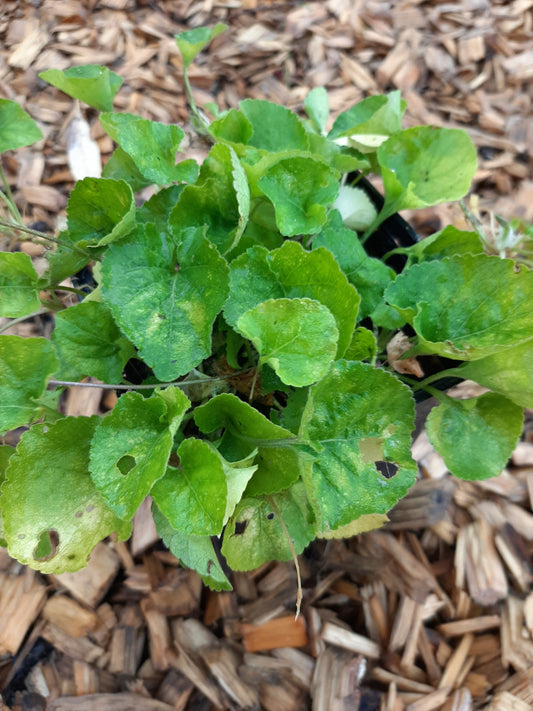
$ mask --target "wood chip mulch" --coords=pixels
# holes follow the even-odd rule
[[[526,710],[533,708],[533,413],[529,412],[523,438],[503,475],[479,484],[452,480],[422,431],[412,448],[421,472],[420,482],[396,508],[387,527],[347,541],[314,543],[300,558],[304,589],[302,615],[295,621],[296,577],[292,564],[272,564],[250,574],[233,574],[234,592],[210,593],[159,544],[147,507],[136,516],[133,539],[127,544],[108,541],[98,545],[86,570],[58,576],[42,576],[0,554],[0,707],[14,711],[150,711],[234,709],[341,711],[355,710],[412,711]],[[478,148],[480,161],[474,184],[480,208],[533,221],[533,0],[438,2],[434,0],[330,0],[306,3],[257,0],[170,0],[161,2],[50,0],[23,2],[4,0],[0,6],[0,96],[17,100],[39,122],[45,137],[39,144],[3,157],[3,165],[18,203],[28,221],[56,229],[62,224],[67,196],[73,184],[66,160],[66,128],[73,114],[73,101],[37,78],[40,71],[88,63],[105,64],[125,78],[115,108],[166,122],[188,122],[174,33],[201,25],[225,22],[230,26],[192,66],[191,79],[199,106],[215,100],[223,109],[246,97],[267,98],[299,111],[308,89],[319,85],[329,90],[333,117],[367,95],[399,88],[409,105],[405,125],[425,123],[466,128]],[[455,209],[439,206],[408,217],[426,234],[462,217]],[[65,405],[69,414],[90,414],[110,407],[99,391],[76,391]],[[92,111],[85,111],[105,161],[113,149]],[[49,334],[51,325],[43,320],[18,325],[20,335]],[[38,267],[40,248],[25,242]]]

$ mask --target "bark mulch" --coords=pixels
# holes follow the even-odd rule
[[[0,684],[4,709],[31,711],[131,711],[241,709],[339,711],[356,710],[411,711],[525,710],[533,708],[533,412],[528,412],[523,437],[507,469],[498,478],[475,484],[452,479],[422,431],[412,449],[420,468],[420,481],[391,514],[389,526],[346,541],[314,543],[300,558],[304,590],[302,614],[295,620],[296,578],[292,564],[270,564],[250,574],[233,574],[234,592],[215,593],[205,589],[195,574],[182,568],[159,542],[147,507],[138,513],[129,543],[99,543],[86,571],[45,577],[0,554]],[[214,100],[224,109],[246,97],[265,98],[300,111],[307,90],[318,85],[328,88],[333,117],[367,95],[400,88],[408,104],[405,126],[423,123],[466,128],[478,148],[480,161],[473,188],[472,207],[533,220],[533,112],[533,0],[440,2],[434,1],[329,0],[309,3],[248,0],[171,0],[160,2],[53,0],[22,2],[4,0],[0,7],[0,95],[18,101],[39,122],[45,138],[39,144],[3,157],[3,166],[27,223],[54,230],[63,226],[67,196],[73,184],[66,157],[67,127],[75,111],[72,100],[39,80],[39,71],[88,63],[105,64],[125,78],[115,107],[161,121],[187,124],[188,116],[174,35],[181,30],[222,21],[230,26],[195,62],[190,74],[198,106]],[[108,410],[114,403],[102,391],[74,389],[64,404],[66,414],[87,414]],[[431,233],[451,221],[461,226],[461,212],[440,206],[407,216],[422,233]],[[105,162],[113,147],[91,111],[84,111]],[[14,327],[19,335],[49,335],[52,322],[37,318]],[[39,267],[43,249],[29,242],[21,244]]]

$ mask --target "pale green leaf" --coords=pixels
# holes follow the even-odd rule
[[[325,132],[327,122],[329,115],[329,100],[327,92],[324,87],[315,87],[307,94],[304,100],[304,109],[311,120],[315,128],[321,133]]]
[[[100,421],[91,445],[91,462],[90,466],[92,479],[110,507],[121,519],[131,519],[139,506],[155,482],[165,474],[173,442],[173,437],[190,403],[187,398],[179,388],[169,388],[146,399],[138,393],[128,392],[120,397],[112,412]]]
[[[364,152],[373,152],[389,137],[400,130],[402,118],[406,108],[406,102],[401,99],[400,91],[394,91],[386,95],[369,96],[348,110],[340,113],[327,137],[331,139],[346,138],[349,144]]]
[[[446,465],[451,473],[460,478],[471,480],[480,480],[499,475],[507,464],[522,432],[523,424],[523,408],[497,393],[487,393],[478,397],[464,400],[455,400],[447,397],[436,407],[431,410],[426,422],[427,432],[431,443],[444,459]]]
[[[30,338],[26,339],[16,336],[1,335],[0,340],[0,432],[4,432],[35,421],[42,415],[42,409],[37,401],[43,394],[50,376],[55,372],[58,363],[50,342],[43,338]]]
[[[409,388],[389,373],[359,362],[337,361],[321,381],[310,388],[309,398],[303,414],[299,437],[313,449],[314,459],[301,460],[302,477],[310,500],[316,515],[318,528],[322,534],[348,524],[365,514],[384,514],[406,493],[416,479],[416,466],[411,457],[411,432],[414,426],[414,403]]]
[[[251,309],[238,319],[237,326],[238,330],[253,343],[259,354],[259,368],[265,363],[269,364],[284,383],[298,387],[303,387],[320,379],[325,373],[336,354],[339,333],[333,316],[327,307],[312,299],[291,299],[283,298],[268,300]]]
[[[513,261],[485,255],[464,255],[439,261],[435,260],[415,265],[400,275],[386,290],[385,297],[413,327],[419,337],[419,352],[437,354],[463,360],[475,360],[492,354],[531,338],[533,333],[533,271],[515,266]]]
[[[306,497],[304,487],[298,482],[285,491],[269,496],[244,498],[238,505],[224,532],[222,552],[231,568],[238,571],[253,570],[268,561],[277,560],[286,561],[292,559],[292,550],[285,531],[279,519],[279,515],[284,523],[296,554],[300,554],[314,537],[313,514]],[[272,505],[274,501],[276,510]]]
[[[463,129],[452,129],[427,126],[417,126],[394,134],[379,147],[377,154],[378,161],[381,167],[385,193],[385,204],[382,212],[388,216],[400,210],[420,208],[462,198],[467,192],[477,167],[476,148],[468,135]]]
[[[127,538],[131,530],[130,524],[118,519],[106,505],[89,476],[89,447],[98,418],[66,417],[51,426],[36,425],[23,435],[15,453],[10,460],[0,501],[9,553],[22,563],[46,573],[59,573],[77,570],[87,565],[89,555],[96,544],[115,531],[121,539]]]
[[[40,308],[41,304],[37,287],[38,275],[34,268],[30,257],[23,253],[0,252],[0,317],[16,318],[30,314]]]

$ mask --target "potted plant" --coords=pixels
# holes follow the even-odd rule
[[[48,271],[39,278],[25,253],[0,253],[1,315],[17,320],[45,310],[56,313],[52,340],[0,335],[0,432],[27,426],[17,447],[0,446],[2,538],[12,557],[45,572],[73,571],[85,565],[95,543],[111,534],[127,539],[137,507],[150,494],[158,532],[175,555],[215,589],[231,588],[221,553],[231,570],[250,570],[269,560],[295,558],[313,539],[349,536],[383,524],[388,510],[409,490],[418,475],[410,450],[417,392],[434,394],[440,403],[428,417],[428,436],[454,475],[476,480],[500,473],[522,432],[523,407],[533,407],[533,272],[518,259],[489,254],[478,233],[449,227],[422,241],[403,237],[405,223],[394,226],[396,212],[462,198],[476,170],[476,151],[465,131],[425,126],[401,129],[405,105],[398,92],[369,97],[338,116],[329,132],[327,93],[314,88],[304,101],[305,119],[274,103],[249,99],[227,112],[209,105],[209,122],[193,103],[186,72],[194,57],[224,26],[181,33],[177,38],[195,126],[211,145],[204,163],[176,159],[184,130],[111,110],[121,79],[103,66],[45,71],[41,77],[99,111],[102,126],[118,145],[100,177],[77,181],[67,205],[67,229],[54,238],[29,230],[33,238],[50,243]],[[64,417],[56,408],[62,389],[91,375],[121,395],[105,417]],[[1,100],[0,150],[26,145],[41,137],[36,123],[13,102]],[[443,375],[422,370],[433,357],[449,359],[445,375],[476,380],[490,391],[470,400],[455,400],[431,385]],[[88,294],[63,282],[90,264],[95,284]],[[5,180],[4,200],[13,214],[1,224],[28,239]],[[127,365],[134,360],[143,362],[147,374],[139,384],[128,379]],[[382,204],[365,181],[368,174],[380,176],[384,189]],[[158,191],[139,207],[134,193],[152,184]],[[58,296],[67,288],[79,294],[79,302],[67,308]]]

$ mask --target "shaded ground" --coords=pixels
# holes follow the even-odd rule
[[[295,575],[291,564],[269,565],[254,573],[234,575],[234,593],[210,593],[157,543],[149,517],[138,516],[130,544],[100,544],[87,571],[72,576],[42,577],[0,556],[0,674],[5,701],[11,709],[171,709],[258,708],[282,710],[382,708],[388,711],[446,709],[527,709],[533,707],[533,514],[533,437],[528,424],[511,469],[483,485],[452,481],[423,434],[414,447],[424,481],[400,505],[389,528],[345,542],[313,544],[302,558],[305,603],[301,620],[294,622]],[[190,74],[199,106],[215,100],[223,109],[246,97],[265,98],[299,110],[309,87],[327,86],[333,117],[368,94],[400,88],[409,105],[405,125],[428,123],[466,128],[478,147],[480,162],[473,189],[481,208],[533,220],[532,148],[533,0],[392,3],[351,0],[306,3],[210,0],[155,2],[48,0],[41,2],[3,2],[0,8],[0,95],[17,100],[40,124],[46,139],[4,161],[18,204],[30,223],[41,222],[55,230],[60,226],[72,180],[66,161],[66,128],[74,109],[70,100],[38,79],[39,71],[93,62],[111,67],[126,80],[115,102],[117,109],[183,125],[188,118],[174,33],[200,25],[224,21],[230,26],[197,61]],[[408,217],[423,234],[463,219],[460,212],[439,206]],[[90,414],[113,406],[98,392],[81,395],[72,391],[65,406],[70,414]],[[91,112],[86,113],[105,160],[113,148]],[[39,320],[18,325],[20,335],[49,334],[53,324]],[[26,242],[23,246],[39,262],[40,249]]]

